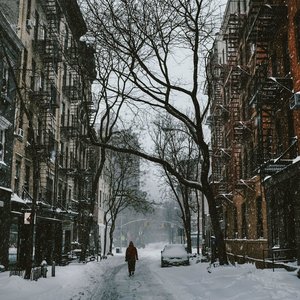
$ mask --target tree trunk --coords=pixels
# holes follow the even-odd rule
[[[113,241],[113,231],[110,227],[109,238],[110,238],[109,253],[113,254],[112,253]]]
[[[204,192],[204,193],[207,199],[209,206],[209,211],[211,219],[213,232],[215,236],[216,240],[216,246],[218,251],[218,255],[219,261],[221,265],[228,264],[228,262],[226,252],[226,247],[222,230],[221,230],[218,213],[217,210],[214,196],[212,192],[211,188],[208,183],[204,185],[203,184]]]
[[[200,201],[198,196],[198,191],[196,191],[197,205],[197,255],[201,254],[200,253],[199,249],[200,247]],[[203,227],[202,230],[203,232]]]
[[[33,146],[33,150],[36,155],[36,159],[33,160],[33,194],[32,198],[31,217],[30,215],[31,220],[30,224],[26,226],[30,226],[28,239],[26,242],[25,274],[24,277],[26,279],[30,279],[31,271],[33,263],[34,263],[33,258],[34,238],[35,231],[36,209],[36,204],[38,200],[39,191],[40,171],[40,167],[39,161],[36,150],[36,146],[34,142]],[[31,125],[29,129],[32,134],[32,129]]]
[[[103,252],[103,256],[107,255],[106,254],[107,240],[107,233],[108,229],[107,224],[107,213],[105,213],[104,216],[105,229],[104,230],[104,237]]]

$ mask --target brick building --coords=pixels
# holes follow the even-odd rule
[[[31,263],[32,256],[38,265],[42,259],[61,263],[63,255],[70,251],[74,241],[80,243],[85,235],[84,223],[90,218],[89,212],[90,208],[92,177],[95,166],[92,162],[94,150],[89,144],[86,121],[87,115],[93,114],[91,88],[91,84],[95,77],[95,69],[93,59],[93,49],[79,39],[88,31],[76,0],[51,0],[11,1],[0,0],[0,6],[11,28],[15,28],[15,42],[18,46],[18,37],[24,46],[22,53],[20,67],[15,74],[18,81],[18,96],[15,101],[15,108],[10,136],[12,152],[9,188],[12,192],[10,205],[11,211],[11,230],[10,241],[15,240],[16,261],[21,268]]]
[[[299,90],[299,74],[297,50],[299,37],[297,32],[298,12],[297,1],[253,1],[228,1],[220,32],[215,41],[214,48],[209,60],[210,75],[208,79],[208,90],[211,101],[211,107],[209,121],[212,133],[212,183],[215,194],[222,207],[221,212],[228,253],[238,257],[260,258],[271,255],[274,247],[279,248],[287,259],[297,256],[299,262],[299,179],[300,165],[298,157],[299,143],[299,104],[297,91]]]
[[[11,188],[12,164],[13,134],[16,92],[16,84],[14,78],[14,72],[18,75],[18,70],[20,62],[21,52],[23,47],[15,32],[13,31],[4,15],[0,11],[0,89],[1,87],[0,96],[0,238],[1,242],[0,249],[0,263],[7,267],[8,263],[8,256],[10,244],[17,241],[9,241],[10,221],[13,217],[10,213],[10,203],[12,191]],[[14,71],[11,70],[13,66]]]

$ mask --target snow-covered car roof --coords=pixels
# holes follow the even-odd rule
[[[175,257],[186,256],[187,254],[187,252],[184,246],[185,245],[179,244],[169,244],[164,247],[163,252],[164,256],[177,256]]]

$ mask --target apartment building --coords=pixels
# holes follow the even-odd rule
[[[13,142],[10,188],[12,192],[11,201],[11,209],[14,214],[12,218],[10,240],[16,241],[13,247],[18,256],[14,259],[22,269],[33,256],[38,265],[42,259],[61,263],[63,255],[71,250],[72,241],[80,242],[83,238],[85,230],[84,225],[89,217],[93,170],[94,165],[91,161],[94,150],[90,145],[87,133],[87,117],[94,113],[91,90],[91,84],[95,77],[95,72],[92,48],[81,40],[87,29],[76,0],[33,0],[9,1],[1,0],[0,5],[5,16],[24,46],[22,53],[20,67],[15,74],[19,81],[14,113],[13,130],[10,138]]]
[[[0,249],[0,261],[4,266],[8,265],[9,244],[16,244],[16,240],[9,240],[10,225],[9,227],[11,218],[14,218],[14,214],[11,214],[10,206],[11,194],[12,159],[13,139],[11,138],[13,135],[14,120],[16,93],[16,84],[15,79],[18,77],[21,54],[23,46],[16,34],[11,27],[8,21],[0,11],[0,85],[1,89],[0,94],[0,221],[0,238],[1,242]],[[12,232],[14,232],[14,228],[12,228]]]
[[[220,32],[214,43],[214,49],[209,61],[210,75],[208,79],[208,91],[211,101],[209,122],[212,134],[212,172],[211,183],[221,208],[221,213],[228,254],[235,258],[251,257],[253,259],[270,257],[276,248],[277,254],[288,259],[299,258],[299,179],[299,139],[299,77],[297,51],[299,36],[297,26],[299,9],[297,1],[240,1],[228,1]]]

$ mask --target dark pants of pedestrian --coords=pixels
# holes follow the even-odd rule
[[[129,259],[128,262],[128,268],[129,276],[133,275],[135,271],[135,267],[136,261],[135,259]]]

